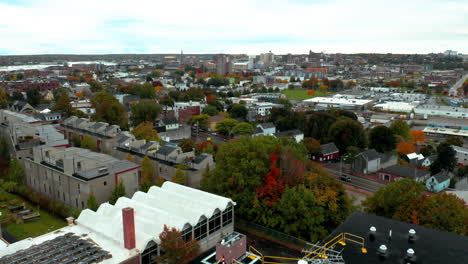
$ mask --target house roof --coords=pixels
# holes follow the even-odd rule
[[[336,146],[333,142],[330,143],[322,145],[321,146],[322,155],[328,155],[330,154],[339,152],[338,148]]]
[[[397,164],[386,168],[381,171],[385,172],[403,177],[412,178],[412,179],[421,177],[429,174],[429,171],[422,170],[413,168],[411,167],[400,165]]]
[[[369,253],[363,255],[360,250],[361,246],[353,243],[347,243],[348,245],[344,247],[338,246],[334,249],[339,251],[343,249],[342,253],[345,263],[373,264],[380,263],[391,264],[410,263],[404,259],[406,252],[409,248],[413,249],[418,263],[444,264],[449,263],[468,263],[468,237],[452,233],[437,230],[378,216],[368,214],[361,212],[355,212],[342,224],[329,235],[324,241],[328,241],[337,235],[345,232],[353,235],[362,236],[365,240],[365,247]],[[384,244],[388,247],[386,260],[381,260],[378,251],[379,247]],[[411,242],[408,238],[408,231],[413,228],[416,232],[415,240]],[[376,227],[375,239],[371,239],[369,230],[371,226]],[[391,229],[392,235],[391,239],[389,239],[389,233]]]
[[[448,180],[450,180],[450,173],[447,171],[442,171],[432,176],[433,177],[437,180],[438,183],[440,183],[444,182]]]
[[[167,155],[168,155],[174,151],[178,147],[163,145],[165,146],[161,146],[157,151],[156,154]]]
[[[178,121],[176,117],[164,117],[162,120],[162,122],[165,124],[163,125],[176,124],[178,123]]]
[[[208,159],[209,154],[203,153],[197,156],[193,159],[193,163],[198,164],[199,164],[205,160],[207,157]]]
[[[371,150],[366,150],[360,153],[359,155],[363,156],[366,160],[374,160],[379,158],[380,157],[379,153],[375,150],[373,149],[369,149]]]
[[[275,136],[282,137],[294,136],[303,134],[303,132],[298,129],[292,129],[294,130],[289,130],[275,133]]]
[[[260,126],[264,129],[273,128],[275,128],[275,125],[271,122],[267,122],[269,123],[263,123],[258,125]]]

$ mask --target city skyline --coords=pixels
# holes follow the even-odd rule
[[[107,54],[130,53],[180,53],[181,48],[186,53],[234,53],[257,54],[271,51],[277,54],[295,53],[304,55],[307,51],[334,53],[436,53],[451,49],[466,54],[468,39],[468,19],[465,15],[468,11],[467,5],[461,0],[405,1],[358,1],[354,0],[334,1],[319,0],[271,1],[238,1],[234,4],[212,0],[195,2],[181,1],[168,2],[136,0],[129,3],[125,1],[93,1],[87,0],[76,2],[48,0],[0,0],[0,8],[3,14],[0,20],[0,33],[2,37],[0,55],[59,54]]]

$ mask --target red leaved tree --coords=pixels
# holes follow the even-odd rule
[[[270,170],[263,179],[264,184],[256,189],[257,197],[261,200],[263,200],[266,205],[270,207],[275,203],[279,201],[285,189],[284,182],[280,178],[281,173],[277,167],[277,163],[278,157],[273,152],[270,156],[271,164],[271,168]]]
[[[159,236],[161,242],[160,245],[162,249],[165,253],[159,257],[157,261],[168,264],[185,264],[187,263],[200,254],[200,246],[197,240],[184,241],[182,237],[182,233],[175,228],[170,228],[166,225],[164,225],[164,230]]]

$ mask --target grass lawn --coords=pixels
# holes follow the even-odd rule
[[[318,90],[316,90],[313,96],[309,95],[307,95],[307,90],[291,90],[287,89],[289,90],[284,90],[280,92],[285,95],[288,100],[303,100],[315,97],[325,96],[329,95],[329,92],[322,92]]]
[[[40,219],[32,222],[16,224],[17,223],[8,224],[1,227],[15,237],[20,240],[30,237],[35,237],[52,231],[60,228],[66,226],[66,220],[52,215],[46,211],[42,210],[38,210],[37,206],[33,205],[26,201],[26,208],[35,210],[33,211],[41,213]],[[0,208],[0,210],[2,213],[2,218],[9,214],[10,214],[8,208]],[[21,197],[12,194],[8,194],[11,195],[11,200],[22,201]],[[6,202],[2,202],[1,204],[6,204]]]

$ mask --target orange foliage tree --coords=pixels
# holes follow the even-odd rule
[[[280,172],[277,166],[277,162],[278,158],[273,152],[270,156],[271,163],[271,167],[270,171],[266,174],[264,178],[263,177],[264,184],[256,189],[257,197],[264,201],[266,206],[270,207],[279,201],[285,189],[285,186],[283,182],[280,178]]]
[[[397,152],[398,152],[402,155],[410,154],[411,153],[415,152],[415,149],[414,142],[410,141],[401,141],[397,146]]]
[[[424,143],[426,139],[425,133],[423,131],[417,130],[413,130],[415,131],[410,131],[410,134],[413,141],[417,143]]]
[[[307,90],[307,95],[313,96],[315,94],[315,90],[313,89],[309,89],[311,90]]]

